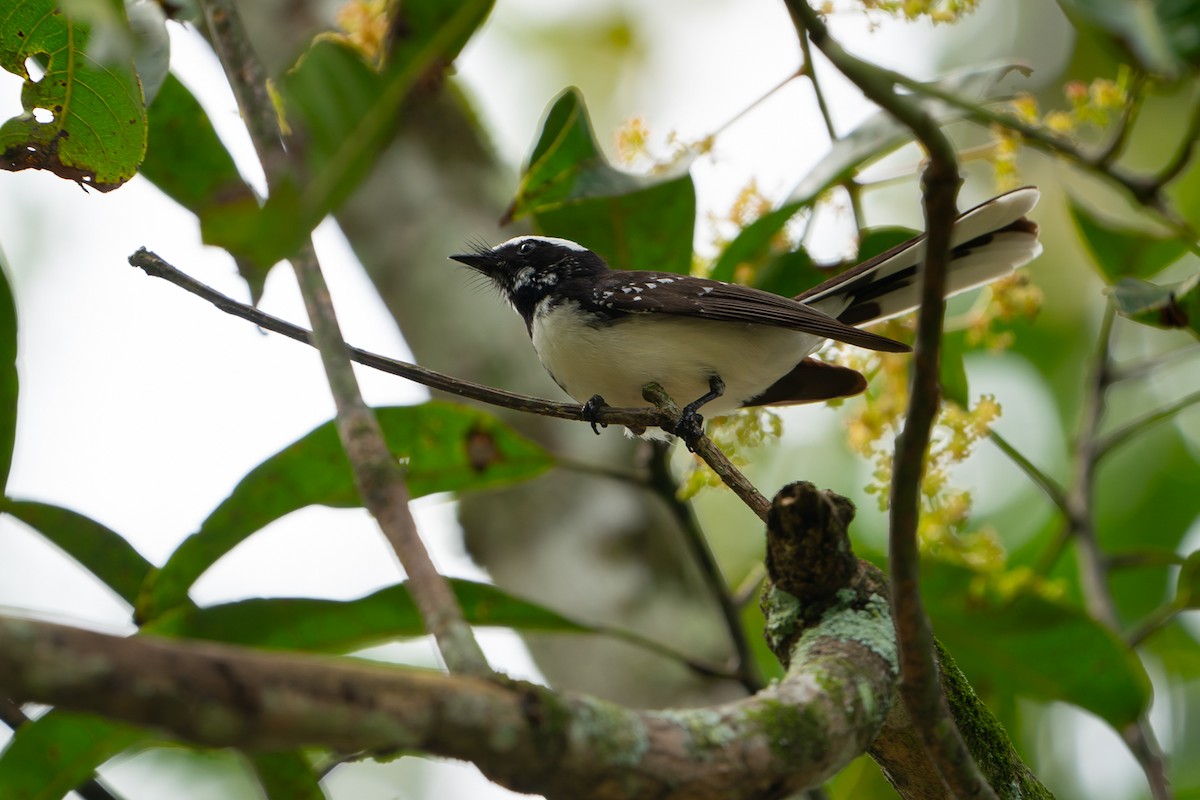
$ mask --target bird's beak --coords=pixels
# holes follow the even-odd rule
[[[457,261],[485,274],[490,274],[495,270],[496,264],[496,259],[491,253],[470,253],[468,254],[456,254],[448,256],[451,259]]]

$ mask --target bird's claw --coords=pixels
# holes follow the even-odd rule
[[[588,422],[596,435],[600,435],[599,427],[607,427],[607,423],[599,421],[599,412],[608,405],[601,395],[596,394],[583,404],[581,415],[584,421]]]
[[[695,452],[694,444],[703,436],[704,417],[691,408],[685,408],[675,426],[673,432],[683,441],[689,452]]]

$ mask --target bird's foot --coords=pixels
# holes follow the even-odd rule
[[[683,440],[690,453],[695,451],[694,445],[703,434],[703,417],[698,413],[698,409],[707,403],[722,396],[725,389],[724,381],[718,375],[714,375],[709,378],[710,391],[683,408],[680,417],[675,426],[674,433]]]
[[[592,429],[596,435],[600,435],[599,427],[607,427],[607,423],[600,422],[599,417],[599,412],[608,405],[601,395],[596,394],[583,404],[582,411],[582,419],[590,424]]]
[[[695,444],[703,434],[703,428],[704,420],[703,416],[689,406],[684,409],[674,427],[673,432],[683,441],[689,452],[695,452]]]

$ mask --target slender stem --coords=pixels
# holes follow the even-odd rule
[[[1113,383],[1141,378],[1157,369],[1178,359],[1194,356],[1200,354],[1200,347],[1187,345],[1141,360],[1133,360],[1129,363],[1113,365],[1111,379]]]
[[[831,142],[836,142],[839,137],[833,122],[831,113],[823,91],[816,74],[811,45],[808,34],[798,36],[803,59],[803,64],[800,72],[807,77],[811,83],[819,111]]]
[[[1092,517],[1092,505],[1094,497],[1094,478],[1099,438],[1098,434],[1106,408],[1106,392],[1110,382],[1111,348],[1115,313],[1110,305],[1106,308],[1099,336],[1099,346],[1096,354],[1080,414],[1080,425],[1074,448],[1074,473],[1066,494],[1068,533],[1075,540],[1079,555],[1081,584],[1086,604],[1092,616],[1115,631],[1120,624],[1112,597],[1108,590],[1106,564],[1097,542]]]
[[[446,580],[437,572],[419,535],[408,505],[410,498],[400,466],[390,452],[376,418],[362,399],[321,269],[311,244],[307,242],[291,260],[313,328],[311,342],[318,348],[337,410],[337,429],[354,474],[356,486],[365,506],[377,521],[404,568],[414,599],[450,670],[483,676],[492,672]],[[254,51],[232,0],[201,0],[215,50],[219,56],[264,169],[271,193],[294,181],[297,171],[283,145],[277,112],[268,92],[266,72]]]
[[[1142,91],[1147,80],[1143,74],[1138,73],[1134,78],[1128,94],[1128,98],[1117,123],[1116,130],[1106,147],[1094,156],[1094,162],[1097,167],[1106,167],[1122,153],[1133,127],[1135,121],[1141,109],[1144,96]]]
[[[1080,414],[1080,428],[1074,448],[1074,474],[1067,492],[1067,520],[1066,537],[1074,539],[1078,553],[1080,580],[1085,602],[1091,616],[1115,632],[1121,632],[1120,621],[1109,584],[1108,565],[1097,540],[1093,517],[1095,471],[1103,451],[1099,431],[1106,408],[1106,393],[1112,382],[1112,345],[1114,330],[1115,312],[1111,303],[1105,309],[1099,336],[1099,343]],[[1165,763],[1147,718],[1144,714],[1121,731],[1122,737],[1144,772],[1155,800],[1166,800],[1172,796],[1166,777]]]
[[[557,418],[584,421],[580,404],[550,401],[497,389],[454,377],[417,365],[393,359],[355,347],[347,347],[349,358],[357,363],[462,397],[505,408]],[[207,301],[222,311],[253,323],[263,329],[278,333],[299,342],[312,345],[312,332],[266,313],[255,307],[235,300],[190,277],[154,253],[142,248],[129,257],[129,263],[152,277],[161,278]],[[656,427],[670,422],[653,409],[625,409],[604,407],[597,410],[600,423],[648,427]]]
[[[1035,465],[994,429],[989,431],[989,437],[993,443],[1019,467],[1035,485],[1037,485],[1056,506],[1065,513],[1067,509],[1065,489],[1052,478]]]
[[[765,687],[757,668],[738,607],[734,602],[729,588],[701,527],[692,504],[678,500],[678,484],[671,473],[668,461],[669,449],[655,444],[649,463],[650,480],[649,485],[666,504],[679,525],[687,548],[713,598],[718,604],[727,632],[735,653],[734,674],[751,695]]]
[[[767,576],[765,565],[760,562],[755,564],[734,590],[734,602],[739,608],[743,608],[758,596],[764,580]]]
[[[1193,104],[1193,106],[1188,128],[1181,140],[1180,148],[1176,151],[1171,160],[1150,182],[1156,189],[1160,189],[1180,175],[1190,162],[1195,149],[1197,140],[1200,136],[1200,99]]]
[[[805,0],[785,0],[801,38],[808,36],[816,47],[871,100],[890,113],[913,132],[930,157],[923,179],[927,248],[921,276],[921,304],[919,308],[912,385],[904,431],[897,439],[890,507],[889,559],[891,575],[891,596],[901,662],[901,693],[933,761],[952,795],[963,798],[996,798],[953,721],[940,684],[932,631],[919,592],[920,562],[917,535],[921,481],[927,450],[940,399],[938,360],[944,311],[945,272],[949,258],[950,237],[957,211],[956,197],[960,181],[954,148],[935,122],[916,102],[895,92],[896,80],[887,72],[851,56],[831,39],[822,21]]]
[[[1196,391],[1156,411],[1150,413],[1121,427],[1102,438],[1096,446],[1095,457],[1098,461],[1133,437],[1153,426],[1174,416],[1181,411],[1200,402],[1200,391]]]
[[[1126,641],[1130,648],[1135,648],[1141,645],[1145,639],[1163,627],[1176,617],[1182,609],[1174,603],[1162,605],[1153,612],[1126,636]]]

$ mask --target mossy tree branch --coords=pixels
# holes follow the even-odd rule
[[[782,798],[825,781],[866,749],[881,728],[894,696],[898,666],[885,586],[854,559],[845,536],[848,502],[798,483],[777,496],[769,536],[777,544],[771,565],[776,581],[765,600],[773,645],[788,668],[784,679],[751,697],[705,709],[634,711],[592,698],[500,678],[439,673],[318,656],[272,653],[219,644],[108,635],[39,621],[0,617],[0,691],[21,700],[48,703],[162,730],[185,741],[250,750],[315,747],[368,752],[407,750],[473,761],[490,779],[516,790],[564,798],[748,799]],[[842,568],[813,572],[814,558],[828,550]],[[814,507],[840,513],[810,513]]]

